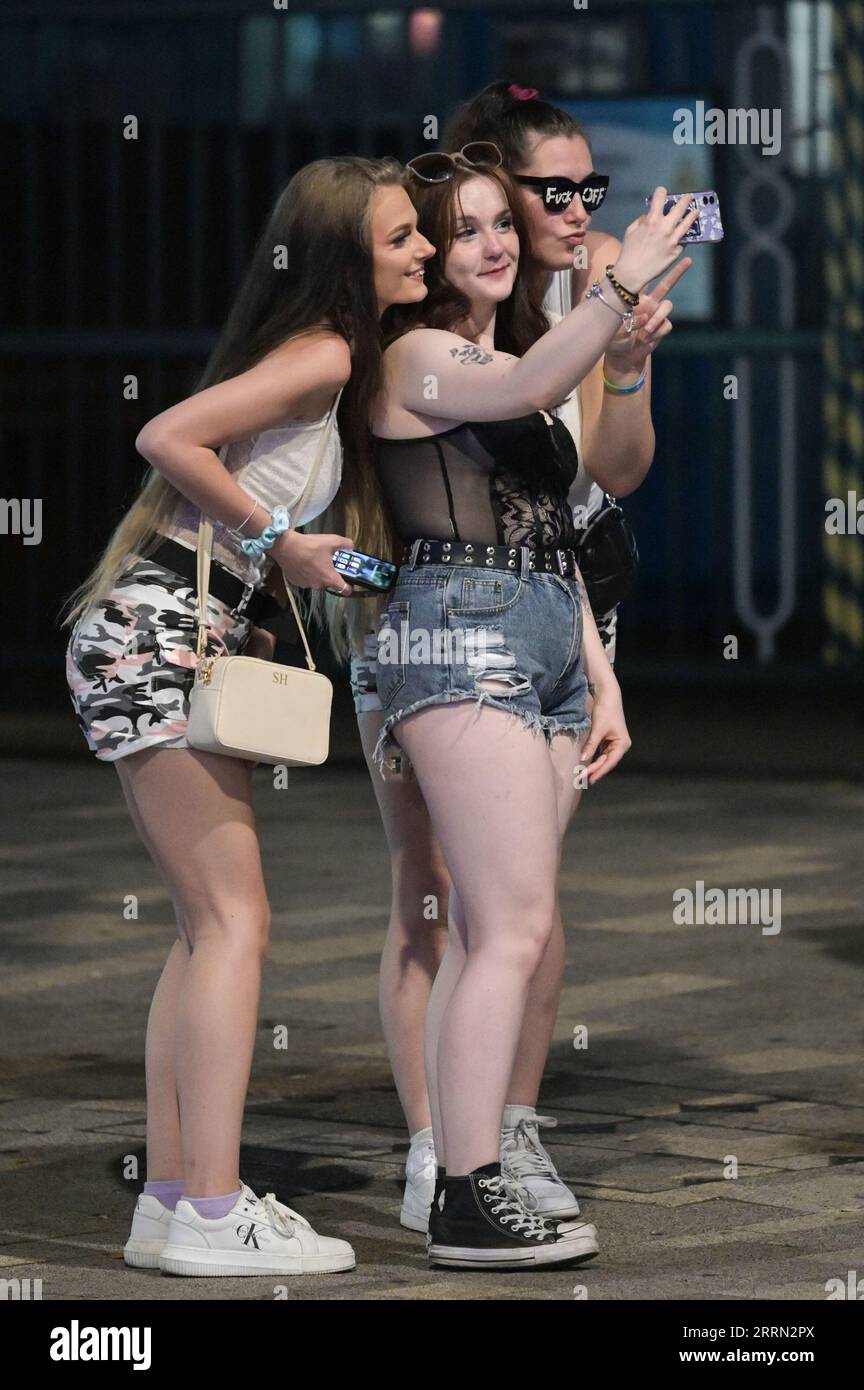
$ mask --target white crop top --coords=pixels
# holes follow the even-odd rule
[[[575,441],[579,458],[579,468],[568,495],[571,508],[581,507],[587,509],[576,520],[578,529],[582,529],[586,517],[593,515],[603,505],[604,493],[586,471],[582,452],[581,387],[580,383],[561,404],[554,408],[553,413],[565,423]],[[572,291],[571,270],[554,273],[543,303],[544,311],[549,322],[553,325],[559,322],[572,309]]]
[[[277,505],[286,505],[291,513],[292,529],[310,521],[325,510],[335,496],[341,482],[342,451],[337,422],[334,418],[316,481],[300,515],[294,515],[293,508],[302,495],[315,460],[320,440],[329,412],[316,421],[297,420],[280,427],[263,431],[254,436],[222,446],[217,452],[224,465],[248,495],[270,511]],[[266,554],[258,563],[243,553],[238,539],[223,525],[214,519],[213,528],[212,559],[248,583],[260,586],[275,562]],[[200,510],[183,496],[161,532],[189,549],[196,550]]]

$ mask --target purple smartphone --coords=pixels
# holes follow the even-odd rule
[[[719,201],[715,190],[693,192],[691,196],[690,207],[699,207],[699,215],[681,239],[682,243],[716,242],[723,239],[724,233],[720,214]],[[664,203],[664,215],[679,200],[686,195],[682,194],[673,194],[668,196]],[[651,197],[645,199],[646,206],[650,206]]]

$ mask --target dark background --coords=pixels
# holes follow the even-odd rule
[[[642,579],[620,614],[619,669],[634,734],[633,764],[855,773],[861,768],[862,537],[825,538],[825,504],[840,476],[864,496],[860,416],[861,349],[850,348],[843,318],[851,303],[864,312],[864,277],[831,277],[843,239],[859,232],[864,179],[845,142],[862,98],[843,74],[855,4],[593,1],[580,13],[569,3],[442,3],[428,8],[385,0],[297,0],[284,11],[264,2],[7,3],[0,18],[0,166],[3,170],[2,443],[4,496],[43,498],[42,544],[2,534],[1,730],[9,748],[87,756],[66,692],[57,608],[90,566],[140,483],[144,465],[132,442],[145,421],[190,391],[240,279],[251,246],[279,188],[299,165],[320,155],[347,152],[407,158],[422,149],[424,117],[439,118],[488,81],[506,76],[554,101],[610,97],[700,95],[709,107],[782,107],[783,153],[761,159],[748,192],[741,152],[717,145],[713,162],[727,238],[696,253],[716,258],[713,316],[706,324],[680,323],[654,359],[655,461],[647,481],[624,502],[641,546]],[[321,642],[318,657],[337,685],[333,758],[359,756],[345,674],[335,670]],[[750,399],[725,401],[722,381],[731,372],[750,380]],[[830,441],[837,405],[851,409],[860,422]],[[754,616],[781,607],[775,631],[758,638]],[[783,282],[772,242],[787,248],[792,274]],[[123,119],[138,117],[139,139],[122,139]],[[137,376],[139,399],[123,400],[123,381]],[[738,637],[738,659],[724,659],[724,638]],[[835,200],[859,209],[856,229]]]

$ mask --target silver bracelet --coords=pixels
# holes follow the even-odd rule
[[[252,509],[245,519],[234,528],[227,528],[230,534],[241,536],[241,529],[243,525],[247,524],[260,504],[256,501],[253,505]]]
[[[595,281],[585,293],[584,299],[599,299],[624,322],[625,331],[628,336],[632,333],[634,325],[634,311],[631,309],[627,311],[622,311],[604,297],[600,283]]]

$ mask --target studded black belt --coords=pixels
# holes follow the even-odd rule
[[[521,569],[521,556],[523,549],[528,551],[529,569],[569,576],[576,576],[576,554],[572,548],[543,548],[524,546],[490,545],[484,543],[426,540],[422,539],[406,543],[401,560],[403,564],[409,562],[416,548],[416,563],[450,563],[502,569]]]

